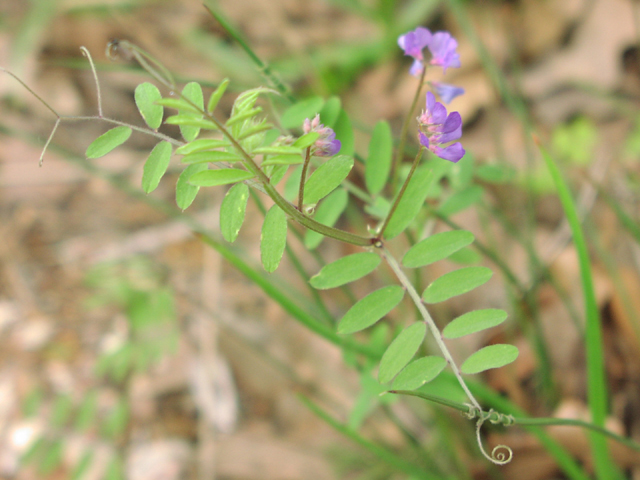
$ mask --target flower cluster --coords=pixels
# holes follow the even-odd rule
[[[413,31],[399,37],[398,42],[399,46],[404,50],[405,54],[414,58],[414,62],[409,72],[415,76],[420,75],[424,68],[424,58],[422,52],[425,47],[429,49],[432,57],[429,64],[442,67],[445,74],[448,67],[460,68],[460,63],[459,54],[456,52],[457,42],[448,32],[437,32],[432,34],[429,30],[423,27],[419,27]]]
[[[426,109],[418,118],[420,132],[419,137],[420,144],[428,149],[441,158],[456,163],[464,156],[465,151],[460,142],[457,142],[443,147],[443,145],[453,141],[459,139],[462,133],[462,122],[460,114],[456,112],[447,113],[447,109],[442,103],[436,102],[435,97],[432,92],[428,92],[426,99]]]
[[[338,153],[341,148],[341,142],[335,138],[335,133],[332,129],[321,124],[319,114],[316,114],[313,120],[305,119],[303,126],[303,130],[305,134],[312,132],[317,132],[320,136],[314,143],[312,147],[312,154],[316,156],[325,157],[329,157]]]

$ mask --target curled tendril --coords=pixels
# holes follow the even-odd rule
[[[492,449],[491,454],[486,452],[482,443],[481,432],[482,425],[488,420],[493,424],[500,424],[507,426],[514,424],[515,420],[513,416],[504,414],[497,412],[492,409],[486,412],[474,405],[466,404],[469,410],[463,413],[468,419],[473,419],[477,418],[476,427],[476,437],[479,448],[484,457],[493,463],[499,465],[504,465],[510,462],[513,457],[513,452],[511,448],[505,445],[498,445]]]

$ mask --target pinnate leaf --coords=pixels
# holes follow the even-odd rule
[[[491,328],[500,324],[507,318],[507,312],[501,309],[481,309],[465,313],[452,321],[445,327],[442,333],[445,338],[453,339],[481,331],[485,329]]]
[[[392,380],[410,361],[416,353],[426,334],[426,324],[423,322],[417,322],[405,328],[391,343],[383,355],[380,363],[378,377],[380,383],[386,383]]]
[[[278,205],[273,205],[266,214],[262,228],[260,250],[261,248],[261,259],[264,268],[269,274],[276,270],[280,262],[286,246],[287,224],[287,218],[285,213]]]
[[[152,129],[156,130],[161,126],[164,111],[163,107],[155,102],[162,98],[160,91],[156,86],[148,82],[144,82],[136,87],[134,94],[135,103],[146,124]]]
[[[334,288],[349,283],[367,275],[377,268],[381,260],[379,256],[371,252],[362,252],[343,257],[325,266],[315,275],[310,280],[310,284],[317,289],[327,289]]]
[[[337,188],[348,175],[354,164],[354,158],[341,155],[331,158],[323,164],[310,176],[305,185],[304,200],[304,204],[314,204]]]
[[[207,169],[207,164],[194,164],[188,166],[179,176],[176,186],[176,202],[179,208],[184,210],[190,206],[194,200],[198,192],[200,187],[190,184],[189,181],[190,177],[199,172],[201,172]]]
[[[415,268],[424,266],[446,258],[450,255],[473,242],[474,237],[471,232],[464,230],[455,230],[435,234],[421,241],[412,247],[404,256],[402,263],[405,267],[411,268]]]
[[[92,142],[87,148],[85,157],[93,159],[102,157],[128,140],[132,132],[131,128],[124,126],[119,126],[109,130]]]
[[[519,352],[516,346],[505,344],[497,344],[484,347],[467,358],[461,367],[462,373],[469,374],[475,374],[489,369],[498,368],[513,362],[518,356]]]
[[[386,183],[391,169],[393,140],[390,125],[385,121],[379,121],[374,127],[369,145],[368,156],[365,165],[365,183],[368,190],[372,195],[378,195]]]
[[[466,293],[487,282],[491,277],[493,273],[491,269],[481,266],[473,266],[459,269],[445,274],[433,281],[425,290],[422,295],[422,299],[427,303],[436,303],[441,302],[458,295]]]
[[[227,147],[231,145],[229,141],[225,139],[214,139],[205,138],[201,139],[197,139],[191,142],[181,146],[176,149],[176,153],[181,155],[185,155],[202,151],[213,150],[218,148]]]
[[[347,156],[353,156],[355,149],[355,139],[352,124],[348,115],[344,109],[341,109],[333,129],[336,135],[336,138],[341,141],[341,146],[340,153]]]
[[[229,189],[222,202],[220,210],[220,228],[224,239],[232,244],[235,241],[242,225],[244,221],[247,203],[249,196],[249,187],[244,183],[238,183]]]
[[[388,313],[399,304],[404,295],[404,289],[397,285],[391,285],[377,290],[369,294],[360,300],[351,307],[342,318],[338,326],[338,333],[345,334],[353,333],[364,329],[374,324]]]
[[[150,193],[157,187],[162,177],[165,173],[169,165],[172,151],[172,147],[170,143],[166,141],[161,141],[154,147],[146,161],[143,168],[142,187],[145,193]]]
[[[204,163],[227,162],[236,162],[242,160],[242,157],[233,152],[221,151],[215,150],[213,151],[200,151],[188,154],[181,159],[181,163],[186,164]]]
[[[235,183],[255,177],[252,173],[246,170],[230,168],[223,168],[225,169],[206,170],[196,173],[189,178],[189,183],[196,186],[203,187],[207,187],[223,185]]]
[[[392,385],[392,389],[397,390],[414,390],[431,381],[437,377],[442,371],[446,367],[447,363],[445,359],[439,356],[425,356],[417,359],[413,361],[402,370],[397,376]]]

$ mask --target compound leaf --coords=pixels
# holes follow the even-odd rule
[[[374,324],[388,313],[399,304],[404,295],[404,289],[397,285],[391,285],[377,290],[369,294],[360,300],[351,307],[342,318],[338,326],[338,333],[345,334],[353,333],[364,329]]]
[[[386,383],[390,381],[406,366],[417,351],[426,334],[426,324],[423,322],[417,322],[405,328],[392,342],[384,353],[380,363],[378,377],[379,383]]]
[[[299,102],[293,105],[285,111],[282,114],[280,122],[284,129],[302,128],[303,123],[306,118],[312,119],[322,108],[325,100],[318,96],[314,96]]]

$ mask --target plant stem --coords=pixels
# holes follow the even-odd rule
[[[403,157],[409,125],[411,121],[423,86],[426,73],[426,65],[423,69],[411,106],[404,120],[398,146],[395,157],[392,164],[392,169],[391,176],[392,180],[391,185],[395,185],[400,164]]]
[[[298,199],[298,210],[302,212],[303,207],[303,203],[305,183],[308,167],[310,162],[311,154],[311,147],[307,147],[300,180]]]
[[[385,231],[402,198],[411,179],[421,159],[424,147],[421,147],[418,153],[414,159],[410,172],[409,172],[405,181],[400,190],[396,196],[392,205],[388,213],[382,226],[377,233],[377,238],[382,240]]]

